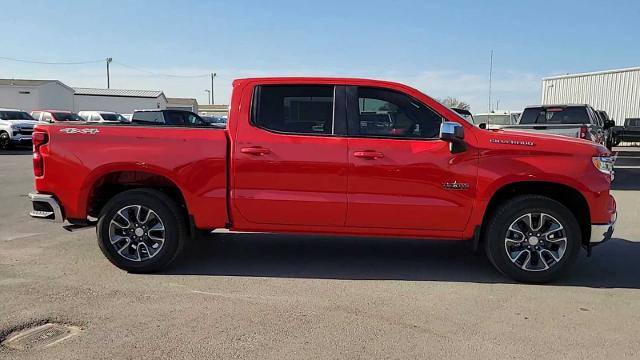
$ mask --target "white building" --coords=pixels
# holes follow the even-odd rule
[[[640,118],[640,67],[633,68],[566,75],[543,78],[542,84],[542,104],[588,104],[599,110],[605,110],[608,114],[619,125],[623,125],[625,118]]]
[[[196,113],[198,112],[199,106],[197,100],[194,98],[167,98],[167,109],[174,110],[183,110],[190,111]]]
[[[29,112],[36,109],[74,110],[74,90],[70,87],[57,80],[33,80],[11,79],[0,79],[0,107],[21,109]]]
[[[167,109],[167,99],[162,91],[144,90],[106,89],[82,88],[72,88],[75,92],[74,99],[74,111],[88,111],[92,110],[103,111],[112,111],[124,114],[132,113],[136,110],[147,109]]]

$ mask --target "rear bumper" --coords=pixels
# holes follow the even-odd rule
[[[30,216],[34,218],[43,219],[55,222],[60,223],[64,222],[62,208],[58,202],[53,196],[54,195],[35,193],[30,193],[29,197],[31,200],[33,209],[29,213]]]

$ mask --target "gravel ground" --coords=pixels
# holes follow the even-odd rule
[[[620,156],[615,190],[620,216],[614,239],[594,250],[592,258],[582,255],[571,274],[559,283],[543,286],[514,284],[497,273],[482,255],[471,253],[466,244],[450,242],[217,233],[188,247],[180,261],[161,275],[132,275],[116,269],[99,252],[93,228],[69,233],[55,224],[33,220],[26,215],[30,207],[26,194],[32,190],[30,152],[17,150],[0,153],[0,337],[13,330],[50,321],[80,326],[81,334],[46,348],[21,351],[0,348],[0,359],[124,359],[135,358],[170,359],[236,358],[269,359],[298,358],[420,358],[615,359],[640,357],[640,229],[640,153],[626,150]]]

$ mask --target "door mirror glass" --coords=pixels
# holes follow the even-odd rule
[[[459,124],[455,122],[443,122],[440,127],[440,132],[439,139],[450,142],[455,142],[460,141],[464,139],[464,128]]]
[[[611,120],[607,120],[604,125],[605,128],[610,128],[615,126],[615,121]]]

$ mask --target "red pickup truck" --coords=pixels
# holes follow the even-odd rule
[[[238,231],[398,237],[468,241],[476,248],[482,245],[494,266],[508,277],[525,282],[548,282],[568,270],[583,246],[587,251],[611,237],[616,219],[616,202],[609,193],[614,161],[606,147],[588,141],[527,133],[482,130],[472,125],[444,106],[416,89],[392,82],[339,78],[254,78],[234,81],[227,129],[159,124],[38,124],[33,135],[35,185],[30,216],[82,226],[97,225],[98,246],[114,265],[131,272],[155,272],[167,266],[178,254],[184,243],[202,231],[224,228]]]

